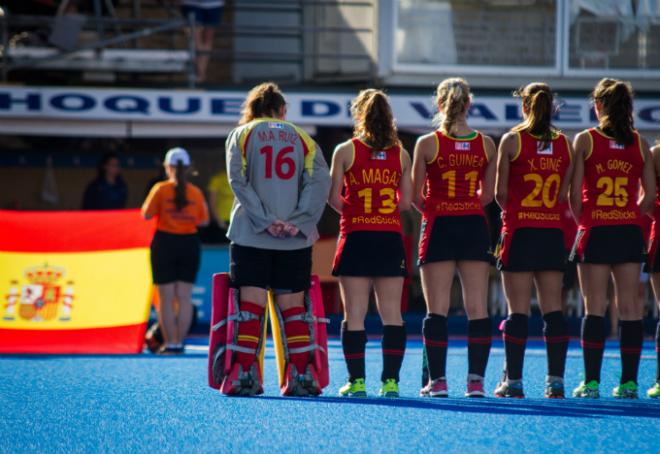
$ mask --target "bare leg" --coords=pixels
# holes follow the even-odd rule
[[[175,290],[176,298],[179,304],[179,310],[177,319],[178,333],[178,339],[174,342],[182,344],[189,330],[192,319],[193,306],[192,305],[191,296],[193,284],[191,283],[181,281],[177,281],[175,284]]]
[[[461,282],[464,305],[469,320],[476,320],[483,319],[488,317],[487,303],[488,281],[489,263],[481,261],[460,261],[458,264],[458,271]]]
[[[163,336],[165,343],[176,343],[178,336],[178,327],[176,321],[174,309],[175,287],[174,283],[157,285],[157,289],[160,303],[160,309],[158,312],[158,317]]]
[[[423,292],[427,307],[427,312],[447,317],[450,304],[450,296],[456,265],[454,261],[437,262],[427,263],[420,268],[420,272]]]
[[[516,313],[528,316],[529,312],[532,292],[533,280],[533,272],[505,272],[502,272],[503,287],[508,307],[509,315]]]
[[[539,303],[542,313],[545,314],[557,311],[562,311],[562,283],[563,273],[556,271],[545,271],[541,272],[536,272],[534,278],[536,286]]]
[[[247,286],[245,287],[240,287],[239,291],[240,293],[240,301],[248,301],[262,307],[265,307],[267,303],[267,292],[264,288]]]
[[[607,292],[608,282],[610,275],[610,266],[599,264],[578,264],[578,272],[581,290],[585,303],[585,315],[592,315],[604,317],[607,306]]]
[[[196,36],[199,49],[205,52],[208,52],[212,50],[213,40],[215,30],[211,27],[200,27],[199,32],[199,36]],[[197,82],[205,82],[207,75],[207,70],[210,59],[210,54],[206,53],[198,55],[196,63],[197,69]]]
[[[339,276],[339,283],[341,295],[344,306],[344,320],[346,321],[347,329],[351,331],[360,331],[364,330],[364,322],[368,309],[371,280],[365,277],[357,277]]]
[[[404,277],[381,277],[373,279],[377,306],[383,325],[389,325],[402,326],[403,322],[401,312],[401,298],[404,280]]]
[[[614,282],[614,292],[616,296],[615,301],[616,301],[619,319],[624,321],[633,320],[640,320],[643,315],[643,303],[638,296],[639,280],[641,265],[637,263],[625,263],[612,266],[612,274]]]

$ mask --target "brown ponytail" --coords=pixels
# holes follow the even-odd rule
[[[465,80],[461,78],[449,78],[441,82],[437,88],[435,102],[439,109],[438,113],[434,119],[434,124],[439,127],[442,133],[447,135],[451,135],[451,131],[456,121],[466,114],[466,109],[472,97],[469,86]]]
[[[596,102],[600,102],[600,110],[599,127],[605,133],[611,136],[619,143],[629,145],[634,142],[633,97],[632,88],[629,83],[609,78],[604,78],[599,81],[592,94],[592,99]]]
[[[182,211],[189,202],[186,197],[187,179],[187,175],[186,168],[180,160],[176,165],[175,178],[176,182],[175,185],[175,195],[174,200],[175,206],[177,211]]]
[[[534,82],[514,92],[514,96],[521,97],[524,108],[527,112],[525,120],[511,129],[513,131],[529,133],[541,138],[541,141],[546,145],[552,140],[555,129],[552,124],[552,117],[554,113],[554,95],[550,88],[547,84],[540,82]]]
[[[361,91],[351,104],[351,113],[355,122],[354,131],[355,136],[361,138],[371,147],[381,150],[400,144],[394,119],[387,97],[384,92],[374,89],[368,89]]]
[[[274,117],[278,115],[282,107],[286,105],[284,97],[278,86],[272,82],[266,82],[254,87],[248,94],[242,106],[241,117],[239,125],[247,124],[257,118],[270,117]]]

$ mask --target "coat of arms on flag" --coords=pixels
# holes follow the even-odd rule
[[[50,266],[46,263],[42,266],[27,268],[24,274],[25,282],[19,286],[19,280],[11,280],[9,291],[6,296],[5,313],[3,319],[8,321],[15,320],[17,315],[24,320],[38,322],[52,320],[59,316],[58,321],[71,321],[71,311],[73,306],[74,292],[73,281],[63,281],[66,272],[63,268]]]

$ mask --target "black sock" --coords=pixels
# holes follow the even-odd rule
[[[544,322],[543,334],[546,345],[547,357],[547,365],[548,375],[563,378],[564,374],[569,339],[568,332],[568,327],[562,311],[549,312],[543,316]]]
[[[381,377],[383,382],[388,379],[394,379],[399,382],[399,373],[404,355],[406,343],[406,332],[404,326],[386,325],[383,328],[382,346],[383,364],[383,371]]]
[[[430,378],[434,380],[445,376],[446,372],[446,363],[448,339],[447,328],[447,317],[429,312],[423,321],[423,341],[426,353]]]
[[[518,380],[522,379],[523,366],[525,349],[528,336],[528,316],[523,314],[513,313],[508,316],[504,326],[503,338],[505,346],[506,368],[506,374],[508,379],[513,380]]]
[[[628,320],[619,320],[619,327],[620,352],[621,356],[622,371],[620,383],[625,383],[629,381],[637,382],[638,372],[643,341],[643,324],[642,320],[626,321]]]
[[[588,315],[583,318],[582,324],[581,341],[583,352],[583,357],[585,372],[585,383],[595,380],[600,382],[600,374],[603,356],[605,339],[605,334],[604,317],[592,315]]]
[[[341,327],[341,338],[344,356],[349,376],[349,381],[353,382],[358,378],[365,379],[365,353],[367,338],[365,330],[353,331],[348,331],[346,322],[343,320]]]
[[[468,321],[468,373],[484,377],[488,361],[491,345],[492,331],[490,318],[483,318],[485,319],[471,320]]]
[[[656,367],[656,381],[660,383],[660,322],[659,320],[656,326],[655,343],[656,354],[657,358]]]

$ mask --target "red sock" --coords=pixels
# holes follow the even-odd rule
[[[310,343],[309,327],[307,323],[301,320],[285,322],[284,329],[289,349],[294,349],[308,347]],[[294,353],[290,354],[290,362],[294,365],[299,373],[304,373],[305,369],[309,362],[310,356],[310,352],[306,351],[301,353]],[[282,316],[284,320],[292,316],[306,313],[304,307],[294,307],[282,312]]]
[[[238,340],[237,345],[246,348],[255,349],[255,353],[236,352],[236,360],[242,365],[244,370],[249,369],[256,360],[256,349],[258,345],[261,333],[260,320],[264,312],[264,308],[254,303],[246,301],[240,301],[240,311],[252,313],[260,319],[246,321],[238,324]]]

